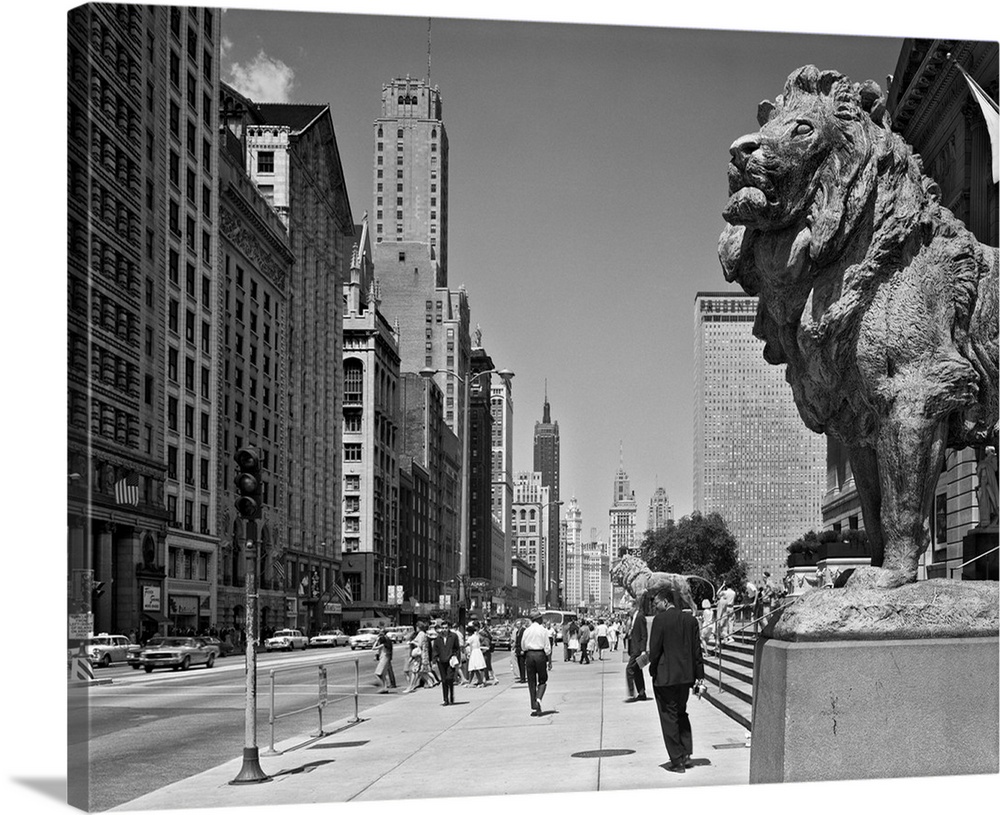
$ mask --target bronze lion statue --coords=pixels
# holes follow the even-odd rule
[[[874,82],[853,83],[839,73],[806,66],[791,74],[775,103],[762,102],[758,108],[759,131],[736,140],[730,148],[729,200],[722,215],[728,224],[720,238],[719,253],[725,277],[760,298],[753,333],[765,342],[763,355],[770,364],[783,364],[801,417],[811,430],[838,438],[848,449],[876,570],[858,570],[851,580],[888,589],[916,580],[918,560],[929,541],[928,516],[947,448],[996,446],[998,430],[998,251],[980,243],[940,201],[936,183],[923,174],[921,160],[890,126],[881,88]]]
[[[687,576],[668,572],[653,572],[643,560],[633,555],[625,554],[611,565],[610,577],[613,584],[623,587],[636,603],[637,608],[642,608],[644,597],[650,592],[653,596],[661,589],[671,590],[679,602],[678,607],[682,604],[687,605],[696,615],[698,611],[689,586]]]

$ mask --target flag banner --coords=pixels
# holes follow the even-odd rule
[[[986,121],[987,129],[990,138],[992,155],[992,179],[994,183],[1000,182],[1000,114],[997,103],[992,100],[979,85],[966,71],[962,66],[955,62],[956,66],[965,78],[971,93],[976,100]]]
[[[343,586],[335,583],[332,587],[334,593],[344,604],[353,604],[353,595],[350,587],[345,585]]]
[[[137,473],[133,472],[115,483],[115,499],[117,504],[134,506],[138,506],[139,502],[139,494],[138,477]]]

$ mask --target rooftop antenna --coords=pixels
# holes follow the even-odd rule
[[[428,18],[427,37],[427,83],[430,88],[431,68],[431,18]]]

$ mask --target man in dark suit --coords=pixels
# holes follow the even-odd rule
[[[453,657],[457,660],[461,659],[459,639],[457,634],[447,626],[442,626],[433,642],[433,657],[437,662],[442,681],[443,705],[449,705],[454,704],[454,684],[456,669],[451,663]]]
[[[657,611],[650,628],[649,637],[650,673],[664,741],[670,760],[666,769],[682,774],[690,765],[689,759],[693,751],[692,729],[686,708],[690,690],[694,685],[703,686],[704,672],[701,648],[700,626],[694,616],[680,611],[677,599],[670,590],[660,590],[655,599]]]
[[[645,684],[641,666],[638,661],[640,657],[647,650],[647,623],[640,604],[636,605],[630,624],[626,629],[628,633],[628,644],[627,651],[629,658],[626,668],[626,679],[629,698],[625,702],[645,701],[647,697],[645,691]]]
[[[525,656],[522,647],[522,638],[527,626],[522,618],[518,624],[514,639],[514,652],[517,663],[519,677],[515,681],[521,684],[526,683],[526,669]]]

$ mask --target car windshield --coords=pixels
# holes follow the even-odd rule
[[[178,647],[186,645],[190,642],[188,639],[182,638],[166,638],[153,644],[157,647]]]
[[[287,630],[281,630],[276,632],[274,636],[276,637],[289,636],[293,636],[297,634],[297,631]]]

